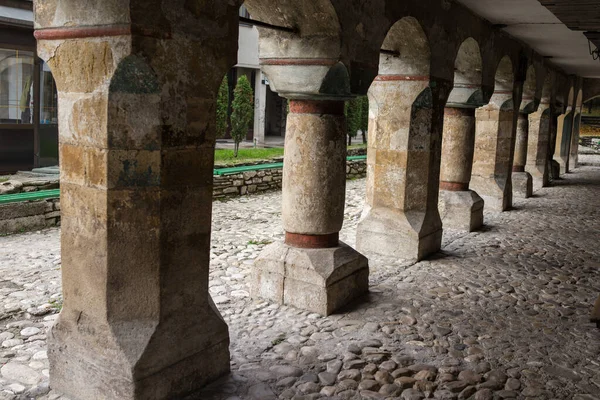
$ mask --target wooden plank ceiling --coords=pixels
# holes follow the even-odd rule
[[[537,0],[547,8],[570,29],[576,31],[584,31],[586,36],[600,49],[600,0]]]

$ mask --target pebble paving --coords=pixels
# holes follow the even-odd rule
[[[326,318],[290,307],[250,299],[248,283],[253,261],[267,244],[283,238],[280,217],[281,193],[270,193],[214,203],[210,293],[230,328],[232,373],[187,400],[358,399],[463,399],[484,400],[507,399],[553,399],[600,400],[600,329],[589,322],[590,309],[600,292],[600,166],[583,166],[526,200],[516,199],[513,211],[502,213],[485,213],[486,227],[475,233],[444,232],[443,251],[419,263],[370,257],[370,294],[341,312]],[[49,369],[46,351],[46,333],[61,308],[59,228],[0,238],[0,400],[47,399],[68,399],[48,386]],[[348,182],[346,217],[341,239],[352,245],[364,202],[365,179]]]

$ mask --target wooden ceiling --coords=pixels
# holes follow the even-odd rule
[[[537,0],[547,8],[570,29],[576,31],[585,31],[586,36],[600,49],[600,0]]]

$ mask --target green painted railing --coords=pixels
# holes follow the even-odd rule
[[[42,200],[60,197],[60,189],[54,189],[52,190],[46,190],[33,192],[12,194],[0,195],[0,204],[4,204],[20,202]]]
[[[60,189],[54,189],[52,190],[47,190],[24,193],[0,195],[0,204],[5,204],[18,202],[42,200],[54,198],[58,198],[60,195]],[[272,169],[278,169],[284,167],[282,162],[277,163],[273,163],[236,167],[214,169],[213,174],[217,176],[236,174],[245,172]],[[351,156],[347,157],[348,161],[366,160],[366,156],[362,156]]]

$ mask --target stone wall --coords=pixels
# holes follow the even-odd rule
[[[0,234],[16,233],[26,231],[45,228],[60,225],[60,200],[56,198],[39,201],[11,203],[0,205]]]
[[[232,196],[244,195],[272,190],[281,189],[282,175],[283,170],[280,168],[255,171],[248,171],[237,174],[214,176],[213,181],[213,198],[222,198]],[[366,177],[366,160],[353,160],[347,161],[347,165],[346,169],[347,179],[354,179]]]
[[[60,225],[60,204],[59,199],[48,199],[43,201],[23,202],[0,205],[0,234],[15,233]],[[237,174],[219,176],[215,175],[213,179],[213,198],[222,198],[234,196],[245,195],[273,190],[281,190],[282,168],[265,170],[249,171]],[[366,160],[347,161],[346,173],[348,179],[358,179],[366,176]]]

